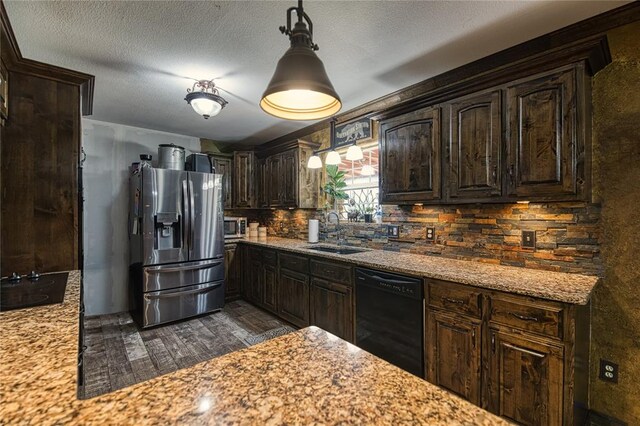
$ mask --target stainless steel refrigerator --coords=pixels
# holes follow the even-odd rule
[[[224,243],[223,226],[222,175],[146,167],[132,166],[130,178],[130,201],[129,224],[130,252],[130,298],[132,315],[141,327],[148,327],[221,309],[224,303]]]

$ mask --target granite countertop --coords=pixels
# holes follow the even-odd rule
[[[272,237],[258,239],[254,238],[246,238],[241,242],[251,244],[337,260],[364,267],[375,268],[417,276],[457,282],[491,290],[496,290],[573,304],[584,305],[588,303],[592,291],[599,279],[599,277],[489,264],[479,262],[450,259],[440,257],[381,250],[367,249],[363,252],[349,255],[335,254],[311,250],[306,247],[314,245],[302,240]],[[318,245],[331,245],[322,243]]]
[[[456,425],[503,425],[507,422],[316,327],[311,327],[108,394],[88,400],[77,400],[76,395],[76,377],[78,322],[79,272],[72,272],[63,304],[0,313],[1,346],[0,351],[0,423],[15,424],[267,424],[327,424],[350,423]]]

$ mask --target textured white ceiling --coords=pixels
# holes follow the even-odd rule
[[[311,123],[279,120],[263,113],[258,103],[279,59],[288,47],[288,41],[277,29],[286,22],[285,11],[297,1],[5,1],[7,12],[23,55],[28,58],[96,75],[93,119],[205,138],[226,142],[262,143]],[[627,3],[623,1],[334,1],[306,0],[303,6],[314,23],[314,40],[320,47],[319,54],[336,89],[342,98],[344,111],[409,85],[511,46]],[[183,99],[193,80],[214,78],[229,104],[217,117],[205,120],[192,111]]]

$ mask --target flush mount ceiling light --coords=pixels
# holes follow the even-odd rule
[[[292,7],[287,10],[287,27],[281,26],[280,31],[290,38],[291,45],[284,55],[278,62],[276,69],[272,78],[260,101],[261,108],[267,113],[277,117],[292,120],[314,120],[328,117],[338,112],[343,107],[340,99],[329,79],[322,62],[315,53],[318,47],[313,41],[313,24],[308,15],[303,11],[302,0],[298,0],[298,7]],[[299,19],[291,29],[291,14],[295,11]]]
[[[216,115],[229,103],[220,96],[213,80],[201,80],[194,83],[192,89],[187,89],[187,94],[185,99],[195,112],[207,119]]]

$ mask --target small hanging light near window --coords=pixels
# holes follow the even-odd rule
[[[342,161],[340,156],[338,152],[334,150],[333,150],[328,153],[326,158],[325,160],[325,164],[330,165],[337,165],[341,164]]]
[[[201,80],[194,83],[192,89],[187,89],[187,93],[185,100],[193,109],[197,113],[207,119],[218,114],[228,103],[225,99],[220,96],[213,80]]]
[[[307,168],[312,169],[318,169],[322,168],[322,162],[321,158],[317,155],[313,154],[309,159],[307,164]]]
[[[280,118],[295,120],[314,120],[328,117],[338,112],[343,107],[340,99],[329,79],[323,64],[315,52],[319,47],[313,43],[313,24],[308,15],[303,11],[302,0],[298,0],[298,7],[292,7],[287,10],[287,26],[279,28],[282,33],[289,37],[291,46],[278,62],[275,72],[260,101],[261,108],[267,113]],[[296,11],[298,19],[292,30],[291,23],[291,14]]]
[[[372,167],[371,162],[371,151],[369,151],[368,154],[368,164],[364,165],[359,173],[363,176],[372,176],[376,174],[375,169]]]
[[[346,155],[346,159],[351,161],[355,161],[362,160],[363,158],[363,153],[361,148],[354,143],[354,145],[350,146],[347,151]]]

